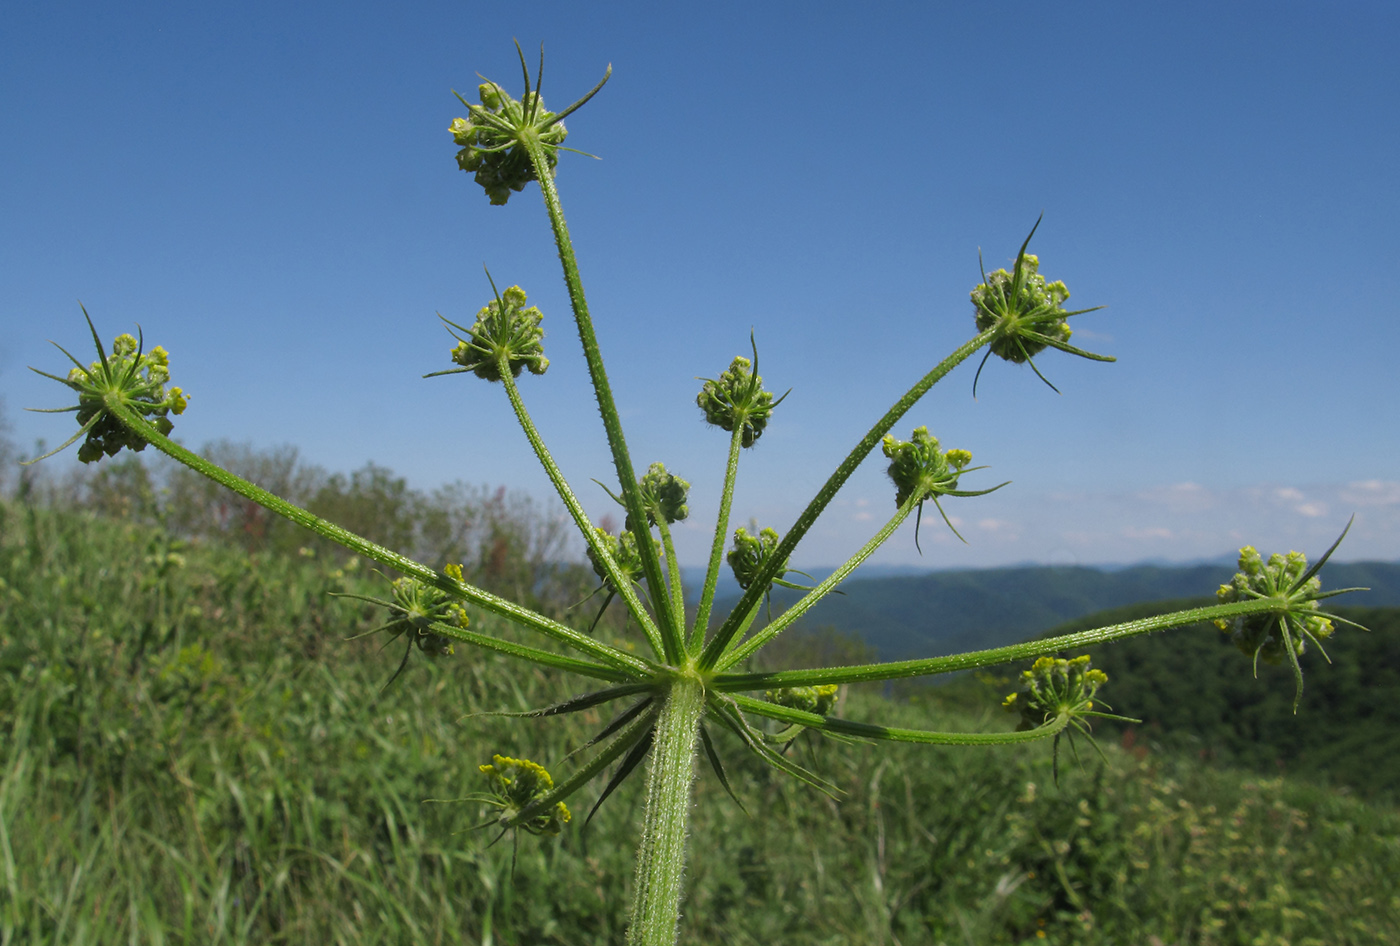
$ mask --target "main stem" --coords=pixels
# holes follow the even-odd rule
[[[686,675],[675,678],[657,722],[647,778],[647,800],[638,855],[634,902],[628,937],[629,946],[672,946],[676,943],[685,861],[685,851],[698,724],[705,707],[705,688],[699,680]]]

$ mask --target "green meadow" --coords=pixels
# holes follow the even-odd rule
[[[97,482],[80,502],[0,502],[0,944],[604,944],[622,942],[630,899],[642,780],[629,779],[587,820],[606,778],[572,800],[573,820],[557,838],[497,836],[482,805],[452,801],[482,788],[478,766],[497,754],[528,756],[557,771],[607,720],[592,711],[536,724],[491,714],[528,711],[577,694],[545,671],[487,652],[464,650],[434,661],[415,651],[390,687],[404,650],[371,637],[347,641],[383,620],[371,606],[330,592],[385,595],[385,579],[330,548],[263,531],[212,495],[183,500],[186,520]],[[1220,732],[1207,753],[1161,726],[1102,732],[1102,756],[1083,741],[1061,747],[1057,786],[1049,745],[984,749],[861,744],[802,735],[789,750],[845,793],[835,800],[766,768],[724,734],[716,741],[738,803],[707,768],[699,776],[681,942],[704,944],[1368,944],[1400,942],[1400,818],[1383,789],[1345,785],[1319,762],[1283,776]],[[383,522],[364,531],[404,529],[401,543],[433,542],[485,587],[509,588],[542,611],[587,628],[599,599],[578,605],[597,582],[585,566],[552,566],[549,520],[498,492],[462,491],[455,499],[477,527],[462,532],[400,490],[400,508],[387,507],[395,480],[369,471],[310,497]],[[992,686],[971,680],[944,688],[846,689],[838,714],[938,730],[1011,727]],[[1158,705],[1151,673],[1111,665],[1108,650],[1094,658],[1111,673],[1104,694],[1120,714]],[[1343,730],[1361,697],[1329,707],[1329,676],[1361,685],[1338,653],[1335,668],[1311,659],[1303,715],[1335,713]],[[1168,701],[1220,701],[1214,670]],[[473,612],[471,626],[509,637],[513,629]],[[813,661],[841,655],[830,639],[811,639]],[[1368,759],[1365,719],[1355,719],[1353,753]],[[1291,701],[1291,680],[1274,676],[1281,701]],[[1369,620],[1395,623],[1395,612],[1375,610]],[[597,634],[622,639],[606,617]]]

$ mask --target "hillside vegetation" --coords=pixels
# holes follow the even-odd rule
[[[1102,611],[1148,602],[1209,596],[1235,573],[1233,565],[1137,566],[1112,571],[1086,567],[1046,566],[940,571],[926,574],[868,578],[857,577],[842,584],[843,595],[824,598],[799,625],[810,629],[828,626],[862,639],[883,659],[902,659],[993,647],[1022,641],[1058,625]],[[1400,607],[1400,564],[1371,562],[1328,564],[1327,587],[1367,586],[1370,591],[1346,597],[1347,606]],[[774,611],[796,600],[800,593],[778,588],[773,593]],[[1316,556],[1321,550],[1304,550]]]
[[[1312,647],[1303,657],[1306,684],[1295,716],[1293,675],[1288,668],[1260,663],[1257,678],[1248,672],[1248,662],[1214,626],[1200,626],[1132,639],[1115,646],[1091,649],[1095,664],[1110,673],[1110,686],[1104,694],[1122,713],[1144,720],[1140,728],[1105,722],[1101,730],[1133,744],[1147,742],[1271,774],[1289,774],[1395,801],[1400,779],[1400,608],[1339,608],[1336,612],[1370,629],[1369,633],[1342,625],[1325,645],[1332,662]],[[1130,619],[1190,605],[1189,601],[1122,608],[1063,626],[1056,634]]]
[[[628,901],[639,786],[631,779],[583,826],[599,785],[579,796],[573,824],[555,839],[503,838],[472,828],[487,816],[477,805],[443,802],[480,789],[477,766],[499,752],[532,758],[557,771],[603,720],[586,715],[524,728],[485,713],[538,707],[569,695],[549,676],[476,651],[430,661],[415,651],[402,678],[381,694],[402,653],[371,640],[343,641],[379,620],[365,604],[327,596],[336,589],[383,594],[384,580],[320,548],[248,550],[209,539],[189,544],[161,528],[31,504],[0,503],[0,944],[217,943],[619,943]],[[1052,782],[1049,748],[981,750],[840,744],[805,735],[793,749],[846,793],[835,801],[753,764],[738,747],[718,741],[746,816],[708,773],[699,781],[685,942],[746,944],[1013,943],[1379,943],[1400,941],[1400,819],[1394,810],[1283,777],[1263,778],[1167,751],[1080,753],[1082,766],[1062,759],[1060,786]],[[466,543],[461,556],[481,575],[527,583],[542,607],[584,626],[592,615],[567,608],[592,576],[541,571],[510,548],[532,548],[528,521],[520,544]],[[974,692],[960,709],[857,691],[845,693],[839,711],[856,719],[877,715],[895,725],[970,729],[1010,725],[993,698]],[[1117,670],[1106,694],[1131,710],[1146,697]],[[1308,699],[1355,669],[1340,666],[1311,673]],[[1233,674],[1247,680],[1247,662],[1233,653]]]

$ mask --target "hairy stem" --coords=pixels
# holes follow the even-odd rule
[[[689,650],[693,653],[699,652],[702,647],[716,591],[729,525],[739,457],[742,445],[743,423],[736,423],[731,438],[725,477],[709,562],[689,643]]]
[[[627,513],[631,521],[652,601],[656,609],[662,637],[669,659],[678,660],[681,650],[683,616],[674,613],[665,585],[656,548],[648,527],[646,515],[632,462],[591,320],[572,243],[543,146],[534,138],[524,138],[524,142],[544,198],[582,346],[612,455]]]
[[[835,717],[827,717],[743,696],[734,696],[733,700],[737,706],[753,714],[803,726],[855,737],[901,742],[942,745],[1004,745],[1030,742],[1058,734],[1070,724],[1071,716],[1064,714],[1032,730],[992,733],[956,733],[906,729],[859,722]]]
[[[503,355],[498,358],[498,370],[516,416],[530,443],[574,521],[599,562],[603,563],[613,587],[631,612],[637,619],[658,657],[665,657],[665,651],[657,626],[639,600],[630,580],[622,574],[616,563],[599,540],[590,520],[549,452],[523,403],[515,380],[510,371],[507,357]]]
[[[657,524],[662,543],[667,568],[672,608],[673,613],[685,616],[684,591],[680,569],[668,523],[662,518],[658,518]],[[679,662],[684,652],[683,650],[675,655],[673,659]]]
[[[713,667],[728,648],[745,616],[755,607],[779,567],[792,553],[800,541],[860,464],[891,429],[931,387],[993,338],[995,332],[990,329],[972,338],[945,358],[901,397],[871,429],[840,464],[783,538],[774,554],[703,652],[699,665],[703,670]]]
[[[1219,618],[1278,611],[1287,608],[1287,599],[1263,598],[1252,601],[1190,609],[1061,636],[950,656],[856,666],[745,674],[720,674],[711,681],[712,689],[728,692],[782,687],[881,681],[945,673],[996,665],[1070,649],[1090,646]]]
[[[536,664],[611,682],[621,682],[633,680],[635,676],[624,670],[599,664],[563,654],[559,654],[483,634],[443,622],[435,622],[429,626],[435,633]]]
[[[646,807],[638,856],[635,896],[628,938],[629,946],[672,946],[676,943],[685,860],[685,850],[698,724],[706,706],[704,684],[690,676],[676,677],[658,719],[648,772]]]

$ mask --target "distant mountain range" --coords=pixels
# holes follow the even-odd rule
[[[1234,563],[1222,562],[1181,566],[1141,565],[1112,569],[1075,566],[1033,566],[901,574],[898,570],[849,580],[841,586],[842,595],[829,595],[798,623],[797,629],[829,626],[864,639],[884,659],[933,656],[1007,644],[1031,638],[1061,624],[1100,611],[1153,601],[1212,598],[1216,589],[1234,574]],[[1358,562],[1327,564],[1321,573],[1324,588],[1363,586],[1372,589],[1338,598],[1335,604],[1356,607],[1400,607],[1400,563]],[[727,587],[722,584],[716,610],[722,616],[738,598],[738,588],[726,573]],[[799,598],[802,593],[776,587],[772,602],[774,616]],[[696,570],[685,576],[697,589],[704,575]]]

